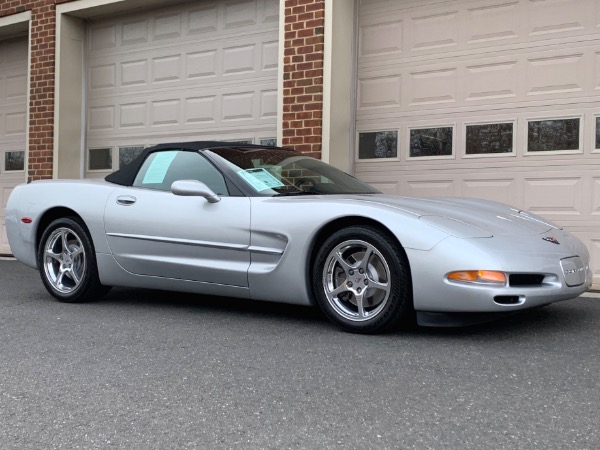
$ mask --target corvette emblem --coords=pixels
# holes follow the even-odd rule
[[[542,239],[545,241],[558,245],[560,245],[559,241],[554,237],[543,237]]]

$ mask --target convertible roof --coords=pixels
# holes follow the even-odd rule
[[[241,144],[233,142],[209,141],[194,141],[192,142],[165,143],[150,147],[144,149],[139,156],[130,163],[122,168],[112,173],[105,177],[105,181],[125,186],[132,186],[135,178],[143,162],[150,153],[161,151],[172,150],[197,151],[206,150],[212,148],[230,148],[238,150],[251,150],[266,147],[264,146],[249,144]]]

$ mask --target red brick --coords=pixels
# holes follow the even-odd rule
[[[308,128],[319,127],[321,126],[322,122],[321,120],[313,119],[309,120],[304,120],[303,125],[303,126]]]

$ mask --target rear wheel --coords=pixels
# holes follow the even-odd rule
[[[110,289],[100,283],[92,241],[80,220],[75,218],[61,218],[50,223],[43,233],[38,251],[38,266],[42,280],[49,293],[62,302],[79,302],[98,299]]]
[[[328,318],[341,328],[347,331],[359,333],[373,333],[386,331],[411,318],[413,314],[410,272],[406,255],[396,242],[378,229],[366,226],[354,226],[340,230],[329,237],[318,252],[313,266],[312,277],[313,290],[318,303]]]

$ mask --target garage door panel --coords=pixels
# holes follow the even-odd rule
[[[9,66],[13,65],[17,67],[22,67],[22,64],[27,62],[28,53],[28,41],[24,38],[17,38],[17,39],[4,40],[0,46],[0,62]]]
[[[387,162],[386,167],[390,167],[389,171],[384,171],[374,163],[362,169],[361,178],[374,185],[396,185],[399,189],[395,194],[402,194],[405,189],[415,192],[414,186],[428,185],[442,186],[452,191],[441,192],[441,196],[454,195],[483,197],[520,206],[524,206],[531,210],[544,211],[545,215],[560,218],[565,215],[573,215],[579,224],[586,220],[591,224],[598,220],[593,216],[600,215],[600,180],[592,167],[562,161],[563,165],[543,166],[543,172],[534,168],[538,165],[536,161],[523,162],[521,166],[508,164],[504,162],[490,163],[461,163],[456,160],[442,167],[435,164],[409,165],[403,162]],[[590,190],[590,195],[586,197],[581,194]],[[562,217],[563,221],[571,219]]]
[[[397,1],[359,0],[359,46],[358,53],[361,59],[392,53],[415,57],[438,54],[440,49],[450,52],[484,52],[492,46],[501,45],[512,51],[524,44],[530,46],[545,45],[547,40],[554,38],[579,40],[593,31],[600,23],[600,10],[595,0],[552,0],[530,1],[504,0],[465,1],[407,0]]]
[[[278,32],[279,2],[271,0],[216,1],[196,2],[137,13],[119,18],[108,18],[90,23],[88,33],[87,149],[101,149],[112,152],[112,161],[106,157],[105,168],[86,172],[86,176],[95,177],[118,168],[118,148],[124,146],[145,146],[168,140],[228,139],[258,141],[262,138],[276,137],[277,104]]]
[[[499,4],[493,3],[481,3],[477,6],[473,7],[467,9],[467,15],[465,33],[465,39],[467,44],[487,43],[514,39],[519,36],[520,28],[520,10],[518,1],[511,1]]]
[[[4,132],[6,137],[15,136],[25,136],[26,130],[26,126],[27,120],[25,112],[6,112],[4,115]]]
[[[413,51],[437,49],[457,46],[459,42],[459,13],[455,8],[447,9],[443,7],[432,10],[423,11],[423,15],[410,15],[407,22],[407,31],[408,36],[406,43],[408,51]]]
[[[386,22],[382,23],[377,23],[371,24],[365,23],[361,29],[359,45],[359,56],[364,57],[382,55],[392,56],[403,51],[403,34],[404,24],[402,20],[393,20],[393,18],[388,17]]]
[[[393,75],[395,76],[384,77],[366,78],[359,81],[358,88],[358,106],[359,110],[386,107],[386,108],[393,107],[400,108],[402,95],[402,76]]]
[[[410,108],[418,107],[422,105],[429,105],[443,103],[456,103],[458,99],[458,72],[457,68],[441,68],[432,70],[416,71],[409,73],[407,77],[408,81],[408,85],[406,89],[407,106]]]
[[[467,176],[462,181],[460,195],[466,197],[485,198],[505,204],[514,204],[518,193],[518,181],[513,178],[487,178],[489,177],[474,179]]]
[[[587,88],[588,92],[591,87],[586,82],[587,67],[594,67],[590,64],[585,64],[585,59],[591,59],[592,55],[598,50],[598,47],[590,49],[586,49],[580,52],[568,53],[561,52],[553,55],[546,55],[542,57],[528,57],[526,70],[527,78],[526,90],[528,95],[558,94],[565,93],[582,92]]]
[[[205,5],[196,8],[190,9],[186,21],[184,18],[184,26],[187,34],[193,34],[212,33],[217,31],[218,19],[218,6],[214,4]]]
[[[25,112],[17,111],[22,108],[14,106],[12,107],[7,107],[4,112],[0,112],[0,136],[5,140],[13,141],[16,139],[23,148],[25,144],[24,139],[26,131],[26,116]]]
[[[133,51],[141,44],[152,44],[157,47],[167,46],[173,43],[203,43],[231,38],[236,39],[242,34],[262,33],[267,29],[277,30],[279,9],[278,2],[271,0],[245,0],[236,2],[222,1],[202,2],[201,6],[191,3],[187,6],[175,6],[131,15],[117,21],[109,19],[93,22],[90,27],[88,48],[99,56],[112,54],[111,49],[119,47],[120,52]]]
[[[9,254],[10,250],[6,236],[5,221],[5,209],[9,194],[15,186],[26,180],[24,162],[27,117],[26,112],[27,66],[28,41],[25,37],[0,41],[0,254]],[[18,154],[18,158],[10,158]]]
[[[517,61],[512,60],[503,62],[500,62],[496,61],[484,63],[480,62],[472,65],[466,64],[464,74],[465,79],[464,86],[464,98],[467,102],[478,101],[488,102],[491,100],[498,100],[507,101],[507,99],[516,97],[518,86],[518,70]]]
[[[118,95],[123,92],[172,90],[174,86],[181,89],[197,86],[198,82],[208,85],[238,84],[264,80],[272,80],[277,75],[278,42],[271,40],[261,42],[261,36],[250,36],[245,40],[228,43],[220,42],[221,47],[201,45],[179,46],[175,49],[155,49],[111,56],[90,58],[89,83],[89,93],[90,97]]]
[[[590,10],[590,2],[579,0],[575,2],[571,0],[544,0],[530,3],[528,11],[527,32],[530,36],[554,34],[559,33],[579,32],[585,29],[588,22],[586,19]]]
[[[595,41],[575,44],[552,50],[531,49],[508,55],[501,53],[494,57],[484,56],[458,56],[452,60],[416,61],[405,60],[360,64],[359,69],[357,109],[358,116],[371,114],[374,108],[382,107],[395,108],[397,114],[424,111],[439,107],[468,108],[493,105],[497,108],[513,108],[527,102],[531,105],[542,102],[577,99],[581,101],[600,100],[600,38]]]
[[[20,70],[15,70],[11,71],[6,71],[4,77],[4,84],[2,92],[2,97],[8,101],[12,100],[20,103],[22,101],[26,98],[27,92],[27,76]]]
[[[456,181],[452,179],[431,179],[427,180],[417,179],[411,180],[409,179],[405,181],[404,195],[416,197],[440,197],[456,195]]]
[[[199,97],[189,90],[176,97],[171,93],[147,93],[143,95],[129,96],[117,99],[118,104],[114,105],[114,98],[107,97],[103,99],[99,98],[95,101],[96,106],[89,108],[88,125],[90,138],[104,136],[109,129],[115,133],[136,127],[144,128],[147,132],[151,132],[152,128],[170,125],[173,133],[191,128],[232,126],[236,123],[243,125],[272,125],[277,113],[277,92],[269,82],[262,85],[256,85],[254,90],[248,91],[238,85],[235,89],[224,87],[210,90],[216,94]]]
[[[583,203],[584,199],[580,194],[582,190],[584,182],[581,176],[563,176],[552,173],[547,176],[525,176],[523,185],[524,195],[524,206],[527,210],[552,219],[563,218],[563,216],[568,216],[572,219],[588,213]]]
[[[10,194],[16,185],[24,181],[24,177],[23,174],[9,174],[4,176],[0,176],[0,250],[0,255],[7,255],[11,253],[6,231],[5,220],[5,210]]]
[[[592,187],[591,191],[592,195],[592,215],[596,216],[600,216],[600,175],[592,176]]]

